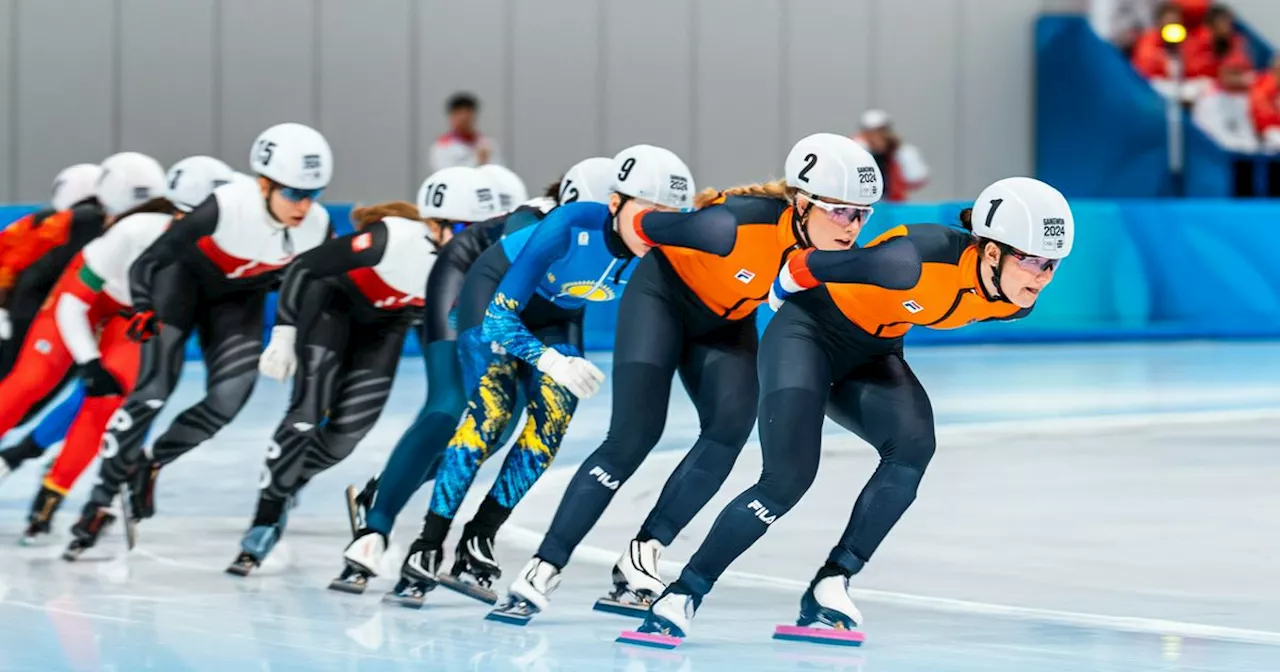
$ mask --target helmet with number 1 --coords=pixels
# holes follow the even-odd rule
[[[163,167],[154,159],[146,155],[135,152],[122,152],[109,157],[101,163],[102,173],[96,186],[97,197],[108,215],[115,216],[153,199],[163,195],[165,186],[165,173]]]
[[[418,191],[417,204],[421,218],[473,223],[486,220],[499,215],[497,191],[485,174],[477,169],[468,167],[451,167],[436,172],[425,180]]]
[[[329,185],[333,170],[333,155],[328,142],[318,131],[299,123],[283,123],[271,127],[261,133],[255,141],[251,149],[250,164],[253,172],[283,186],[307,191],[322,190]]]
[[[785,161],[785,178],[787,186],[824,200],[868,206],[878,202],[883,194],[883,177],[873,156],[850,137],[830,133],[818,133],[806,137],[797,142],[790,151]]]
[[[509,212],[529,199],[528,191],[524,182],[518,175],[509,169],[495,164],[486,164],[476,169],[486,176],[495,188],[499,198],[498,208],[500,212]]]
[[[65,210],[77,203],[95,195],[96,185],[102,174],[102,168],[98,165],[85,163],[69,166],[58,173],[53,183],[51,197],[51,206],[56,210]]]
[[[1050,259],[1063,259],[1071,253],[1074,239],[1074,219],[1068,203],[1064,196],[1052,186],[1035,179],[1023,177],[1001,179],[983,190],[974,204],[971,218],[974,234],[981,238],[1003,244],[1025,254]]]
[[[578,162],[566,172],[559,185],[558,202],[562,204],[576,201],[607,203],[612,192],[615,179],[614,160],[606,157],[593,157]]]
[[[693,208],[693,196],[696,192],[695,184],[689,168],[679,157],[669,150],[654,146],[641,144],[620,151],[613,159],[614,184],[613,191],[637,199],[678,210],[688,210]]]
[[[166,176],[167,184],[164,196],[181,211],[189,212],[209,197],[215,188],[232,181],[234,172],[227,164],[213,157],[197,155],[186,158],[171,166]]]

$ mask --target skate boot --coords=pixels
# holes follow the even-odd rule
[[[560,582],[560,570],[549,563],[535,556],[526,565],[510,586],[508,595],[503,604],[490,612],[485,619],[521,626],[526,625],[532,617],[549,606],[549,595],[556,589]]]
[[[247,576],[264,561],[284,533],[287,522],[287,514],[292,496],[282,501],[261,499],[258,504],[258,510],[253,524],[241,539],[241,551],[226,569],[226,573],[238,576]]]
[[[135,523],[155,516],[155,488],[161,466],[158,462],[147,460],[138,466],[127,482],[127,493],[130,511],[130,520]]]
[[[371,577],[376,576],[378,568],[387,549],[388,539],[382,533],[364,528],[347,547],[343,555],[345,566],[340,576],[329,584],[329,589],[354,594],[363,594]]]
[[[51,531],[51,524],[52,518],[64,499],[65,495],[43,485],[34,499],[29,517],[29,523],[20,541],[21,545],[28,546],[38,545],[47,538]]]
[[[651,539],[643,542],[632,540],[626,553],[622,555],[612,570],[613,591],[595,603],[594,609],[603,612],[643,618],[648,611],[651,603],[666,589],[666,584],[659,578],[658,561],[664,546],[655,540]]]
[[[779,625],[775,631],[774,639],[848,646],[860,646],[864,640],[864,635],[856,629],[862,621],[862,615],[853,602],[849,587],[849,577],[843,574],[820,572],[811,583],[801,599],[799,616],[794,626]],[[825,627],[813,627],[815,623]]]
[[[636,631],[625,632],[615,641],[659,648],[674,648],[680,644],[690,630],[691,622],[701,602],[701,597],[692,594],[678,582],[668,587],[660,597],[653,601],[643,623]]]
[[[86,551],[94,546],[104,530],[109,528],[116,521],[116,516],[109,511],[107,507],[98,505],[90,501],[85,505],[80,518],[71,529],[74,538],[64,552],[62,558],[67,561],[75,561]]]
[[[9,448],[0,451],[0,481],[4,480],[9,474],[17,470],[25,461],[39,457],[45,451],[34,440],[30,435],[21,442]]]
[[[476,534],[468,525],[456,549],[455,561],[449,574],[439,578],[440,583],[445,587],[493,606],[497,601],[497,594],[492,588],[493,581],[501,576],[501,571],[494,554],[494,541],[492,536],[485,534]]]
[[[422,539],[417,539],[411,546],[401,568],[401,576],[394,589],[383,597],[384,602],[398,604],[404,607],[417,609],[422,607],[426,593],[434,589],[439,583],[438,577],[443,563],[443,552],[441,548],[430,545]]]
[[[348,511],[353,539],[358,538],[367,525],[367,516],[373,505],[379,479],[375,476],[368,481],[363,490],[357,491],[354,486],[348,486],[346,492]]]

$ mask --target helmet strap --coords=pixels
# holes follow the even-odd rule
[[[627,245],[622,236],[619,226],[619,217],[624,207],[633,197],[617,192],[620,198],[618,208],[612,215],[611,229],[605,232],[605,243],[613,257],[620,259],[629,259],[635,256]]]
[[[1012,303],[1004,294],[1002,290],[1001,273],[1003,264],[1008,254],[1004,245],[988,240],[982,240],[979,252],[980,259],[985,256],[985,248],[987,243],[991,243],[996,245],[999,251],[999,256],[992,271],[992,281],[994,293],[989,294],[988,298],[1007,303]],[[978,284],[982,284],[980,276]],[[986,293],[985,285],[982,290]]]
[[[271,185],[264,197],[264,207],[270,217],[278,223],[284,224],[275,214],[271,207],[271,197],[281,186],[271,180]]]

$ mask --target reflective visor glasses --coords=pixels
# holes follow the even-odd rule
[[[278,191],[282,197],[289,201],[296,203],[306,200],[316,201],[324,191],[324,188],[312,189],[302,189],[284,186],[280,186]]]
[[[867,206],[862,206],[844,203],[833,203],[817,200],[811,197],[809,201],[813,206],[823,210],[834,220],[838,223],[845,226],[857,223],[865,223],[874,212],[874,208]]]
[[[1008,255],[1013,257],[1016,261],[1018,266],[1023,270],[1031,273],[1054,272],[1061,262],[1061,259],[1052,259],[1026,254],[1015,249],[1006,246],[1005,250]]]

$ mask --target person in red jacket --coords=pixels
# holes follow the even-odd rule
[[[1161,30],[1163,26],[1171,24],[1182,24],[1184,19],[1183,10],[1174,2],[1164,2],[1157,10],[1154,25],[1143,32],[1135,45],[1131,62],[1134,68],[1147,80],[1164,80],[1170,78],[1173,74],[1170,68],[1170,58],[1173,53],[1181,54],[1185,63],[1185,44],[1175,52],[1176,48],[1166,44],[1162,36]]]
[[[1264,149],[1271,151],[1280,150],[1280,57],[1276,57],[1268,71],[1259,74],[1251,87],[1249,99],[1250,113],[1257,132],[1262,139]]]
[[[1243,35],[1236,30],[1234,16],[1228,7],[1221,5],[1215,5],[1209,10],[1203,25],[1191,31],[1185,43],[1186,75],[1188,79],[1205,78],[1217,80],[1222,64],[1230,60],[1247,60],[1252,63],[1247,43]]]

